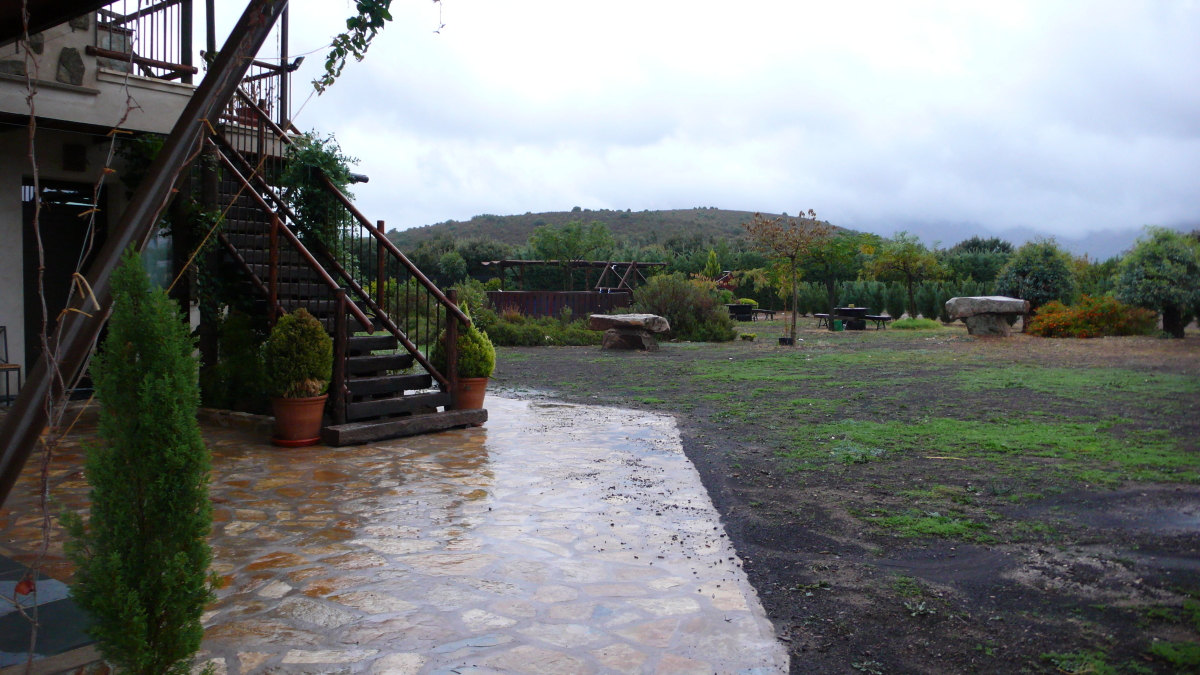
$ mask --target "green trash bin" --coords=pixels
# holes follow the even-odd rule
[[[833,331],[837,332],[844,331],[843,321],[839,319],[833,320]]]

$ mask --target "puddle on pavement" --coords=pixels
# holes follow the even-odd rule
[[[490,420],[485,427],[346,448],[276,449],[241,431],[207,427],[204,434],[214,452],[215,570],[226,584],[205,617],[204,659],[213,661],[218,675],[337,672],[378,674],[521,673],[532,675],[587,673],[734,673],[752,675],[788,672],[788,659],[751,588],[694,468],[683,453],[673,420],[646,412],[488,397]],[[25,477],[0,520],[0,532],[13,550],[33,531],[35,480]],[[68,504],[83,505],[86,494],[76,454],[54,464],[55,490]],[[51,553],[62,550],[58,533]]]

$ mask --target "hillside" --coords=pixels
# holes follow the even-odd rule
[[[751,219],[753,212],[703,208],[689,209],[632,212],[607,210],[586,210],[567,212],[527,213],[523,215],[499,216],[488,214],[477,216],[466,222],[452,221],[397,231],[390,231],[387,236],[400,247],[408,251],[421,242],[444,233],[460,238],[484,238],[516,246],[524,245],[535,228],[544,224],[561,225],[574,220],[605,222],[615,237],[640,244],[663,242],[677,237],[690,239],[698,235],[704,241],[714,238],[738,239],[745,234],[741,224]]]

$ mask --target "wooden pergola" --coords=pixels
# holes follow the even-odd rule
[[[603,270],[592,290],[596,292],[632,291],[640,279],[646,282],[646,277],[641,270],[653,267],[665,267],[667,263],[655,262],[577,261],[541,260],[500,260],[482,262],[483,267],[498,266],[501,283],[501,290],[505,290],[506,270],[510,268],[517,268],[519,290],[524,290],[524,267],[554,267],[583,268],[585,272],[585,287],[591,287],[591,270],[599,268]],[[604,286],[605,282],[609,280],[610,272],[616,285]]]

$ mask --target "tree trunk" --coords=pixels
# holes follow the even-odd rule
[[[827,310],[831,315],[837,303],[836,286],[836,279],[832,276],[827,278],[825,283],[827,288],[828,307]],[[832,322],[827,322],[829,325],[829,329],[832,330]]]
[[[791,270],[792,274],[792,305],[790,334],[793,347],[797,346],[796,335],[797,316],[798,304],[798,289],[797,268],[796,261],[792,260]]]
[[[917,308],[915,302],[915,295],[913,289],[913,282],[912,278],[907,278],[907,285],[909,304],[908,314],[909,312],[909,318],[914,319],[917,317]]]
[[[1162,311],[1162,316],[1163,330],[1168,333],[1174,338],[1185,338],[1183,318],[1181,309],[1176,306],[1165,306]]]

